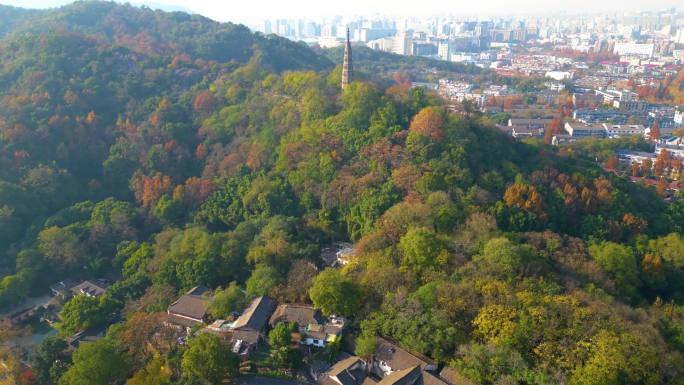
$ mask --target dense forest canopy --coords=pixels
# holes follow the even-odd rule
[[[500,133],[489,119],[478,114],[450,115],[439,97],[403,82],[357,81],[340,91],[340,72],[329,59],[300,44],[196,16],[90,1],[16,19],[24,11],[0,7],[0,26],[7,26],[5,18],[16,20],[0,41],[0,306],[6,308],[45,291],[56,280],[106,277],[114,282],[100,298],[78,296],[65,304],[58,327],[60,337],[47,339],[34,355],[32,379],[41,384],[131,384],[202,384],[237,375],[235,357],[205,334],[182,346],[158,338],[159,316],[178,295],[199,284],[215,289],[216,304],[210,311],[218,318],[242,308],[248,299],[265,294],[284,302],[311,302],[326,314],[335,313],[351,318],[350,340],[381,336],[457,370],[477,384],[682,384],[684,364],[684,200],[667,204],[651,189],[624,181],[586,160],[592,145],[558,151],[540,144],[516,142]],[[356,257],[342,269],[323,269],[320,249],[338,240],[356,242]],[[83,345],[67,358],[62,337],[117,320],[103,340]],[[369,58],[361,67],[372,80],[372,54],[358,50]],[[288,350],[275,362],[294,366]],[[274,328],[273,347],[288,334]],[[2,358],[11,363],[12,350],[4,346]]]

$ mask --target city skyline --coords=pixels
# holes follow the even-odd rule
[[[348,0],[343,10],[335,4],[322,3],[314,0],[302,0],[286,3],[273,0],[257,0],[250,2],[250,6],[238,6],[228,3],[218,3],[214,1],[172,0],[156,0],[154,1],[131,1],[132,4],[148,6],[168,10],[181,10],[197,13],[215,20],[224,22],[228,21],[249,24],[258,23],[264,19],[285,18],[298,18],[305,14],[311,18],[342,16],[362,16],[379,15],[397,17],[458,16],[476,18],[480,17],[532,15],[605,13],[616,14],[626,12],[650,10],[661,10],[677,6],[679,2],[671,0],[656,0],[649,2],[648,7],[641,1],[633,0],[596,2],[589,0],[579,0],[572,2],[533,0],[523,0],[512,4],[503,0],[489,0],[482,2],[471,2],[467,3],[457,2],[446,3],[438,0],[425,0],[418,5],[411,3],[396,3],[389,0],[381,0],[370,2],[359,0]],[[45,8],[56,7],[71,3],[71,0],[0,0],[0,4],[29,8]]]

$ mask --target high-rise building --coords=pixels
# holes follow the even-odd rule
[[[351,48],[349,28],[347,28],[346,33],[346,42],[344,54],[341,85],[342,89],[346,88],[347,85],[352,81],[353,75],[352,50]]]
[[[443,60],[447,61],[449,60],[450,50],[450,45],[448,41],[444,42],[440,42],[438,46],[438,56]]]
[[[681,28],[677,30],[674,41],[678,44],[684,44],[684,28]]]
[[[270,21],[269,20],[265,20],[263,23],[263,25],[262,29],[264,34],[271,34],[272,32],[272,25]]]

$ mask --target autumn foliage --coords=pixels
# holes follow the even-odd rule
[[[433,108],[425,108],[418,113],[413,119],[408,130],[433,140],[438,140],[442,138],[443,134],[442,128],[444,121],[439,111]]]

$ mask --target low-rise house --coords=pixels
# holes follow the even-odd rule
[[[335,242],[332,246],[324,248],[321,253],[321,257],[324,263],[328,266],[335,267],[339,267],[347,264],[355,254],[354,249],[354,244],[347,242]]]
[[[564,128],[567,133],[574,138],[594,137],[601,138],[606,138],[606,130],[603,124],[589,124],[577,122],[566,122]]]
[[[633,100],[614,100],[612,104],[614,108],[634,114],[644,114],[648,111],[649,103],[645,101]]]
[[[414,366],[409,368],[393,372],[378,382],[377,385],[449,385],[445,381],[434,375],[422,369],[418,366]]]
[[[383,378],[378,383],[378,385],[412,385],[416,384],[421,375],[421,370],[419,366],[413,366],[408,368],[394,371]]]
[[[659,129],[660,134],[659,138],[656,138],[659,140],[664,137],[669,137],[673,136],[674,132],[674,128],[672,127],[664,127],[660,126]],[[651,131],[652,127],[648,127],[645,129],[644,138],[646,139],[650,139]]]
[[[309,324],[302,335],[301,343],[307,345],[311,345],[319,347],[325,347],[328,343],[332,343],[340,340],[342,336],[345,323],[344,318],[331,316],[325,324]]]
[[[105,335],[109,325],[104,325],[97,327],[81,331],[80,331],[69,337],[66,340],[69,350],[73,350],[79,347],[83,343],[95,342],[103,338]]]
[[[328,370],[319,377],[318,382],[321,385],[359,385],[363,384],[367,376],[366,363],[360,358],[355,356],[351,356],[336,363]]]
[[[208,310],[213,299],[212,293],[210,289],[201,285],[191,289],[168,307],[167,312],[167,323],[174,326],[186,328],[188,332],[194,327],[204,325],[208,319]]]
[[[512,130],[511,134],[514,138],[518,139],[531,138],[543,138],[545,130],[544,128],[531,128],[524,126],[510,126]]]
[[[656,155],[652,153],[636,151],[622,150],[617,150],[616,154],[619,160],[623,161],[629,164],[636,163],[640,165],[646,160],[650,160],[653,165],[656,160]]]
[[[416,367],[426,371],[433,371],[437,368],[434,362],[428,358],[408,352],[392,342],[383,338],[378,338],[376,348],[371,367],[371,371],[379,377],[383,378],[391,374],[391,373]]]
[[[661,151],[664,150],[669,152],[671,156],[681,158],[679,159],[684,159],[684,146],[678,145],[671,145],[660,143],[656,143],[655,150],[655,154],[660,154]]]
[[[684,147],[684,140],[682,140],[682,138],[674,136],[669,136],[667,137],[661,137],[660,142],[660,143],[671,146],[680,146]]]
[[[646,128],[642,125],[635,125],[637,124],[629,125],[605,124],[604,125],[607,137],[612,138],[617,138],[627,136],[632,136],[634,135],[643,136],[645,132]]]
[[[311,324],[321,324],[325,322],[325,319],[317,309],[310,305],[298,304],[281,304],[276,309],[271,316],[269,322],[270,326],[273,327],[281,322],[287,323],[294,322],[299,326],[300,330],[304,330],[305,326]]]
[[[552,142],[550,143],[554,146],[559,146],[560,144],[571,143],[575,141],[571,135],[565,134],[557,134],[552,137]]]
[[[66,279],[50,286],[50,291],[52,292],[53,296],[63,301],[69,299],[72,293],[72,289],[76,286],[75,282],[69,279]]]
[[[544,129],[551,123],[553,119],[545,118],[510,118],[508,122],[508,126],[518,127],[522,127],[530,129]]]
[[[654,188],[658,185],[659,181],[657,179],[642,177],[636,177],[632,176],[629,178],[632,183],[639,183],[649,187],[654,187]],[[669,183],[665,187],[666,191],[675,193],[679,191],[680,189],[679,181],[674,181]]]
[[[253,300],[245,310],[230,327],[233,330],[230,339],[231,346],[234,353],[238,354],[244,358],[249,356],[252,352],[265,337],[264,332],[275,306],[275,302],[268,297],[262,296]]]
[[[341,338],[345,325],[345,319],[341,317],[333,316],[326,318],[321,315],[319,311],[309,305],[289,304],[281,304],[274,312],[269,322],[272,327],[281,322],[289,323],[294,321],[297,325],[301,335],[300,344],[323,347],[328,343],[336,341]]]
[[[85,295],[91,297],[96,297],[100,296],[105,293],[107,286],[105,280],[97,280],[97,283],[90,281],[86,280],[75,286],[71,288],[71,292],[73,296],[80,295]]]
[[[587,124],[603,122],[609,121],[615,124],[626,124],[630,115],[625,112],[609,109],[578,109],[573,112],[573,119]]]

